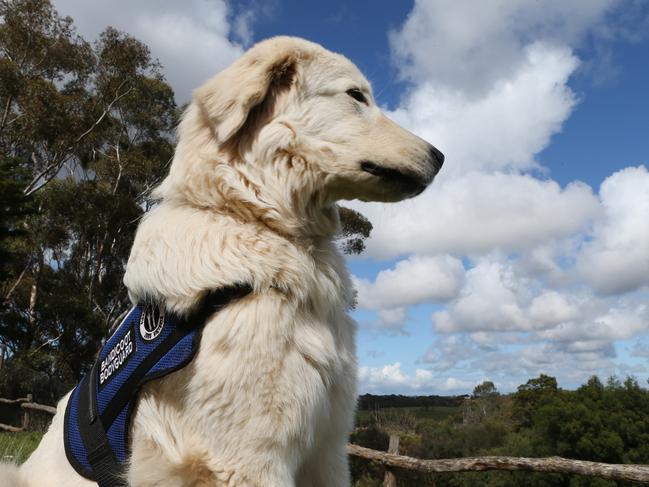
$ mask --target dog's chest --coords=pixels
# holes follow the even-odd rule
[[[355,325],[347,313],[350,289],[349,280],[340,258],[329,253],[319,252],[320,259],[311,261],[309,274],[305,273],[301,288],[284,292],[274,288],[252,294],[218,313],[205,327],[194,370],[197,376],[191,379],[197,394],[236,387],[245,396],[275,395],[280,389],[295,387],[296,383],[306,381],[326,395],[333,385],[355,380]]]

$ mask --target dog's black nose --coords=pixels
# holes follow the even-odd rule
[[[445,157],[443,153],[433,146],[431,144],[430,149],[430,157],[431,161],[437,170],[441,169],[445,159]]]

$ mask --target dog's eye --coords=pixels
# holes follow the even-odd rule
[[[357,101],[364,104],[369,105],[368,101],[363,93],[358,89],[354,88],[355,89],[348,89],[346,93]]]

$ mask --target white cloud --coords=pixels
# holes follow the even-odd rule
[[[359,380],[368,390],[372,390],[378,387],[391,389],[405,387],[415,389],[422,387],[421,383],[415,383],[414,378],[409,377],[401,371],[401,364],[397,362],[379,368],[361,367],[358,372]]]
[[[478,98],[455,88],[436,85],[434,79],[420,83],[409,94],[398,109],[389,113],[390,117],[440,148],[445,153],[448,162],[442,172],[443,177],[454,176],[473,170],[527,169],[537,167],[533,156],[548,144],[551,135],[559,131],[562,123],[567,118],[576,102],[576,97],[567,85],[568,79],[578,65],[577,59],[567,47],[534,43],[524,49],[524,61],[511,76],[494,84]]]
[[[470,381],[463,380],[456,378],[452,377],[448,377],[444,379],[438,384],[437,388],[443,391],[447,392],[452,391],[456,391],[456,393],[467,393],[471,392],[474,387],[477,383]]]
[[[239,16],[234,19],[233,30],[237,37],[242,41],[244,45],[248,45],[252,44],[253,38],[253,32],[252,25],[256,17],[255,10],[249,9],[241,13]]]
[[[544,373],[556,376],[570,387],[577,385],[591,375],[598,374],[605,376],[620,370],[614,360],[617,356],[614,344],[609,340],[596,340],[584,335],[584,339],[572,341],[554,341],[543,338],[533,332],[480,332],[471,334],[461,333],[438,337],[417,363],[425,363],[434,370],[455,376],[465,381],[480,383],[485,375],[498,380],[508,390],[512,390],[531,377]]]
[[[549,342],[529,340],[530,334],[518,334],[519,344],[504,348],[500,346],[483,347],[473,340],[473,335],[459,334],[449,336],[450,341],[443,338],[433,344],[431,360],[424,361],[434,370],[448,374],[467,383],[480,384],[486,375],[498,383],[498,387],[505,392],[515,390],[517,386],[542,373],[558,377],[562,387],[575,387],[594,374],[605,376],[616,373],[621,374],[625,367],[615,363],[616,353],[614,345],[610,342],[587,341],[583,342]],[[490,342],[497,343],[504,337],[513,342],[514,334],[493,333]],[[438,354],[438,348],[444,352]]]
[[[440,255],[433,257],[412,257],[397,262],[394,268],[380,271],[374,282],[353,276],[354,285],[358,293],[357,300],[359,308],[377,311],[378,320],[362,322],[362,326],[369,331],[396,334],[407,334],[405,330],[407,315],[407,306],[416,304],[445,302],[456,296],[462,286],[464,278],[464,267],[460,260],[448,255]]]
[[[531,304],[529,312],[531,320],[544,326],[558,324],[572,321],[579,318],[580,314],[579,308],[574,304],[569,302],[567,298],[555,291],[547,290],[534,298]]]
[[[447,301],[456,296],[463,283],[464,275],[464,267],[459,259],[446,255],[431,257],[413,257],[397,262],[394,268],[380,271],[374,282],[364,279],[354,278],[354,283],[358,293],[358,307],[368,309],[384,309],[400,307],[426,302],[442,302]]]
[[[391,308],[381,309],[377,311],[377,319],[371,320],[365,320],[360,322],[360,326],[365,330],[371,333],[397,335],[410,335],[405,329],[407,317],[407,309],[404,307],[398,307],[396,308]]]
[[[498,173],[492,174],[473,172],[469,174],[439,182],[416,199],[392,205],[366,205],[355,203],[354,206],[368,216],[375,226],[371,238],[367,243],[367,254],[379,258],[387,258],[408,253],[427,254],[445,253],[466,254],[486,253],[496,249],[511,251],[532,249],[542,243],[566,237],[587,229],[601,209],[589,186],[577,182],[562,188],[553,180],[540,180],[527,175]]]
[[[467,271],[465,283],[457,298],[451,301],[445,309],[432,313],[433,330],[443,333],[471,332],[473,340],[486,346],[490,332],[511,332],[528,333],[535,341],[567,342],[600,343],[599,350],[612,341],[628,339],[647,330],[649,326],[649,307],[645,304],[648,294],[641,290],[624,297],[599,297],[583,282],[570,283],[566,286],[549,290],[542,277],[524,274],[514,260],[500,256],[479,259],[475,266]],[[572,272],[565,269],[564,274]]]
[[[618,294],[649,285],[649,172],[644,166],[627,168],[608,177],[603,183],[600,190],[601,203],[604,210],[604,217],[597,222],[590,243],[586,244],[578,259],[578,268],[582,276],[601,293],[610,294]]]
[[[602,349],[588,349],[581,351],[576,349],[570,350],[551,344],[543,344],[521,350],[515,362],[517,366],[526,370],[530,375],[544,373],[551,375],[564,377],[573,381],[580,382],[592,375],[596,374],[607,375],[603,371],[612,370],[614,366],[611,359],[616,355],[613,347],[609,344]]]
[[[519,305],[518,289],[520,285],[516,280],[511,268],[505,264],[496,261],[484,260],[467,272],[466,284],[459,297],[455,300],[444,310],[433,313],[433,326],[436,331],[449,333],[459,331],[478,331],[489,330],[494,331],[525,330],[531,328],[523,310]]]
[[[396,308],[385,309],[379,310],[379,315],[380,321],[384,327],[389,328],[394,328],[401,329],[404,325],[406,318],[406,311],[404,307],[400,307]]]
[[[423,356],[418,359],[418,363],[433,365],[434,370],[441,371],[445,371],[458,367],[461,363],[473,360],[479,355],[479,348],[485,349],[476,344],[476,342],[463,334],[453,334],[455,335],[442,336],[437,339],[432,346],[427,349]]]
[[[406,307],[398,307],[394,308],[376,309],[376,318],[365,319],[361,320],[359,324],[363,330],[369,333],[374,334],[402,335],[407,336],[411,334],[406,329],[408,314]]]
[[[609,342],[615,340],[628,339],[649,329],[649,309],[645,303],[629,303],[625,305],[616,302],[603,312],[597,312],[601,305],[593,296],[584,307],[584,312],[588,318],[577,322],[562,323],[550,329],[539,332],[539,337],[546,340],[566,342],[591,341]],[[594,308],[590,314],[587,308]]]
[[[583,233],[578,232],[566,238],[549,240],[529,250],[518,255],[518,257],[512,264],[518,274],[539,279],[549,288],[561,287],[575,280],[574,276],[566,272],[565,267],[573,262],[579,248],[583,241]]]
[[[400,362],[395,363],[376,368],[368,367],[359,367],[359,393],[377,392],[384,393],[404,393],[433,394],[442,392],[447,393],[465,393],[471,390],[475,383],[452,377],[436,377],[431,371],[424,369],[416,369],[414,374],[410,375],[402,371]]]
[[[54,4],[61,15],[70,15],[74,20],[78,31],[89,41],[95,40],[106,27],[112,26],[137,38],[148,45],[154,58],[158,58],[164,67],[164,74],[176,92],[176,99],[182,103],[190,99],[191,91],[217,72],[223,69],[243,53],[242,43],[231,40],[233,34],[246,42],[250,40],[253,16],[246,12],[232,19],[236,29],[230,27],[228,6],[224,0],[178,2],[171,0],[140,0],[136,1],[118,0],[107,2],[92,2],[85,0],[54,0]]]
[[[567,2],[560,0],[547,0],[543,2],[531,2],[527,0],[495,0],[488,2],[477,2],[469,0],[416,0],[414,7],[403,26],[391,35],[391,46],[402,75],[416,82],[433,79],[435,83],[470,93],[479,93],[501,80],[510,78],[524,61],[524,48],[534,40],[572,45],[590,28],[595,24],[615,1],[611,0],[578,0]]]

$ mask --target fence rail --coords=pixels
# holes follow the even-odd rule
[[[386,467],[384,485],[392,487],[397,485],[397,474],[399,469],[429,473],[474,472],[495,470],[514,471],[525,471],[593,476],[605,479],[649,483],[649,465],[613,464],[568,459],[559,457],[535,458],[495,456],[449,459],[419,459],[397,454],[399,443],[398,435],[391,435],[389,452],[378,451],[353,444],[347,444],[347,454],[380,464]],[[0,404],[14,405],[23,409],[22,422],[18,427],[0,423],[0,430],[18,432],[26,430],[29,426],[29,411],[40,411],[53,415],[57,412],[55,407],[34,403],[31,394],[24,398],[14,399],[0,398]]]
[[[12,405],[21,408],[23,412],[21,419],[21,426],[14,426],[0,423],[0,430],[12,432],[20,432],[28,429],[30,422],[30,418],[29,411],[38,411],[47,413],[53,415],[56,413],[56,408],[51,406],[35,403],[31,394],[29,394],[26,398],[10,399],[0,398],[0,404]]]
[[[366,459],[385,466],[394,474],[395,469],[399,469],[429,473],[471,472],[495,470],[516,471],[525,471],[581,475],[590,476],[613,480],[619,480],[649,483],[649,466],[625,464],[610,464],[568,459],[559,457],[535,458],[496,456],[450,459],[425,460],[378,451],[352,444],[347,444],[347,454]],[[396,485],[396,483],[387,484],[394,481],[386,476],[385,485]]]

